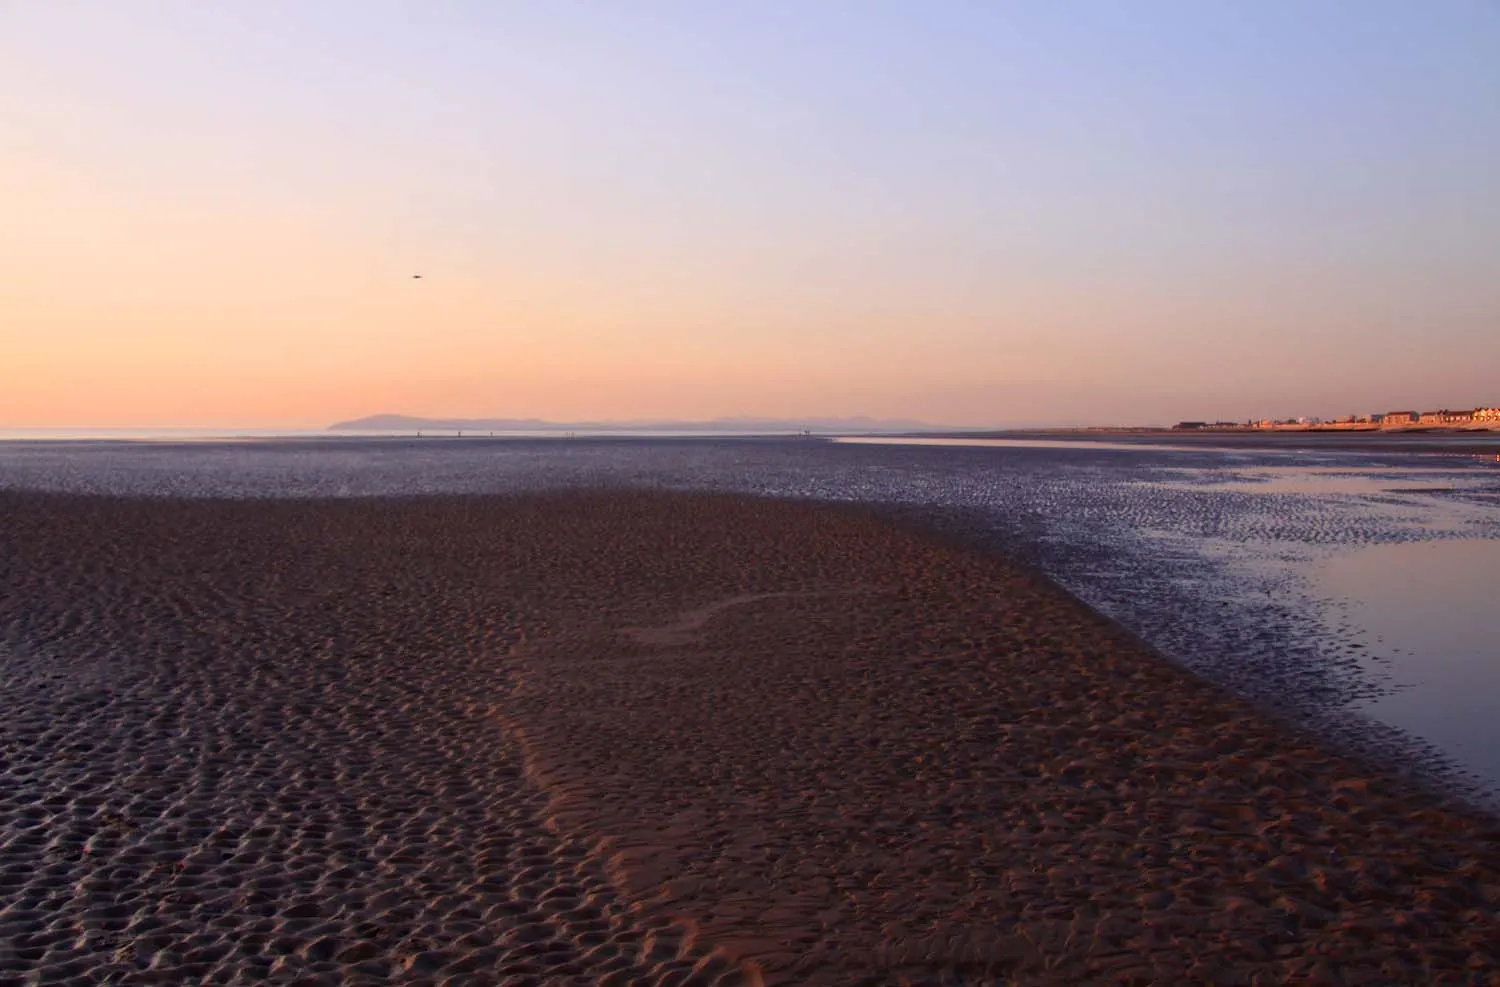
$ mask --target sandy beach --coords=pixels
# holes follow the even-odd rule
[[[877,519],[828,507],[721,496],[603,492],[524,496],[301,501],[212,501],[0,494],[0,983],[893,984],[1479,984],[1500,981],[1500,824],[1321,745],[1168,663],[1055,587],[1007,563]]]

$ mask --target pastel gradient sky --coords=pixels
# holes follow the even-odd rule
[[[1500,403],[1500,4],[1492,0],[1330,0],[1078,2],[666,2],[0,0],[0,426],[315,426],[375,412],[566,419],[867,414],[957,424],[1163,421]]]

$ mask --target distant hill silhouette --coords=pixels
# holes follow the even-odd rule
[[[330,425],[329,430],[414,431],[591,431],[595,432],[628,431],[779,433],[807,430],[848,433],[921,431],[940,427],[919,421],[879,419],[864,416],[796,419],[744,417],[725,417],[705,421],[659,420],[556,422],[533,418],[478,418],[474,419],[426,418],[395,414],[377,414]]]

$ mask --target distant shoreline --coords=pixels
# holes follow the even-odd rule
[[[1147,444],[1186,447],[1226,446],[1249,449],[1306,449],[1500,455],[1500,429],[1461,428],[1433,426],[1392,429],[1318,426],[1248,429],[1083,426],[998,429],[949,427],[891,428],[834,427],[826,425],[803,430],[747,429],[659,431],[648,429],[536,429],[494,430],[441,428],[384,432],[372,428],[341,431],[326,429],[38,429],[0,430],[0,444],[83,444],[273,442],[368,442],[458,439],[473,441],[722,441],[829,440],[863,438],[891,441],[943,439],[956,441],[1101,442],[1126,446]]]
[[[1471,453],[1500,453],[1500,429],[1421,427],[1397,429],[1364,428],[1360,429],[1310,426],[1297,428],[1259,429],[1195,429],[1104,427],[995,430],[947,430],[905,434],[904,438],[991,439],[1005,440],[1118,442],[1123,445],[1149,442],[1191,446],[1208,445],[1274,449],[1301,448],[1335,450]]]
[[[1177,436],[1205,434],[1251,436],[1318,433],[1322,434],[1395,435],[1418,434],[1500,434],[1500,427],[1463,427],[1419,425],[1391,428],[1369,425],[1308,425],[1302,426],[1248,427],[1222,427],[1208,426],[1193,428],[1150,426],[1079,426],[1002,429],[952,429],[924,431],[924,435],[948,434],[1014,436],[1022,434],[1055,436],[1064,435],[1124,435]]]

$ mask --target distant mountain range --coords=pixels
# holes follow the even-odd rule
[[[879,419],[864,416],[833,418],[788,419],[782,418],[726,417],[706,421],[666,420],[556,422],[539,419],[481,418],[471,419],[427,418],[393,414],[379,414],[332,424],[329,430],[346,431],[488,431],[521,432],[540,431],[632,432],[647,431],[674,432],[731,432],[749,434],[782,433],[808,431],[843,433],[930,431],[941,427],[919,421]]]

